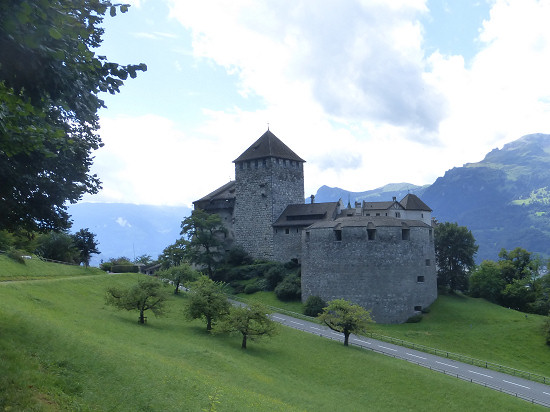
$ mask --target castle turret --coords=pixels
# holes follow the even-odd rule
[[[236,199],[234,213],[234,228],[236,242],[254,258],[273,259],[273,224],[289,204],[304,204],[304,178],[303,165],[305,161],[298,156],[270,131],[268,130],[253,144],[235,160],[235,191]]]

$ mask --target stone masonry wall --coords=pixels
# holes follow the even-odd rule
[[[301,261],[301,257],[302,227],[279,227],[274,230],[274,260],[283,263],[287,262],[294,258],[298,259],[298,261]]]
[[[304,186],[303,167],[302,163],[273,158],[255,160],[235,163],[235,178],[236,182],[235,193],[236,197],[234,215],[234,228],[236,243],[241,246],[253,257],[272,260],[274,256],[273,247],[273,237],[274,233],[272,225],[288,204],[302,203],[304,199]]]
[[[402,240],[401,227],[376,227],[376,240],[368,240],[366,227],[342,227],[341,241],[337,241],[333,228],[311,228],[304,231],[302,242],[302,301],[313,295],[318,295],[326,301],[341,298],[354,302],[372,311],[373,318],[380,323],[402,323],[421,309],[430,305],[437,298],[437,291],[434,244],[431,229],[426,227],[410,227],[410,240]]]

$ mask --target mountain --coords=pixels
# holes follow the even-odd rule
[[[550,134],[530,134],[506,145],[501,149],[493,149],[481,162],[468,164],[447,171],[444,176],[437,179],[432,185],[420,187],[404,183],[388,185],[378,189],[362,192],[350,192],[337,188],[320,187],[315,201],[334,201],[340,198],[347,204],[348,195],[352,201],[366,200],[370,201],[390,200],[394,195],[399,201],[408,191],[417,195],[434,210],[432,214],[439,222],[447,221],[456,222],[470,229],[480,247],[476,259],[479,263],[485,259],[497,260],[501,248],[512,249],[518,246],[547,257],[550,253]]]
[[[78,203],[69,206],[68,211],[73,221],[72,230],[75,232],[82,228],[87,228],[96,235],[96,239],[99,243],[100,255],[93,255],[91,264],[95,266],[99,265],[100,261],[125,256],[131,259],[146,254],[156,259],[165,247],[175,242],[180,236],[180,225],[183,218],[190,215],[191,209],[182,206],[178,207],[127,204],[119,203]]]

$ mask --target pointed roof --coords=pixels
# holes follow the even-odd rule
[[[407,194],[400,202],[400,203],[405,209],[406,210],[416,210],[427,211],[432,212],[432,209],[427,206],[419,197],[413,194]]]
[[[268,129],[261,137],[244,152],[239,157],[233,161],[235,163],[243,161],[266,158],[273,157],[283,159],[292,160],[300,162],[306,162],[297,155]]]

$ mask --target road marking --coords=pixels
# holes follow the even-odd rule
[[[411,356],[425,360],[427,360],[427,358],[413,354],[409,353],[405,353],[410,356]]]
[[[522,385],[512,382],[504,380],[502,381],[513,385],[514,385],[527,389],[532,389],[526,386]]]
[[[378,347],[388,350],[392,351],[396,351],[398,350],[387,347],[379,345],[378,346]]]
[[[550,393],[545,392],[541,392],[546,395],[550,395]]]
[[[354,341],[362,343],[371,345],[371,343],[369,342],[357,339],[354,339]]]
[[[479,375],[489,378],[493,378],[492,376],[477,372],[470,370],[468,370],[468,372]]]
[[[321,331],[322,329],[312,326],[309,328]]]
[[[340,336],[342,334],[332,331],[330,333]]]
[[[303,325],[299,322],[293,321],[291,319],[290,323],[298,324],[299,325]]]
[[[448,364],[442,362],[436,361],[436,363],[450,367],[458,369],[458,368],[459,367],[455,366]]]
[[[273,315],[272,317],[275,319],[283,320],[285,319],[278,316]]]

